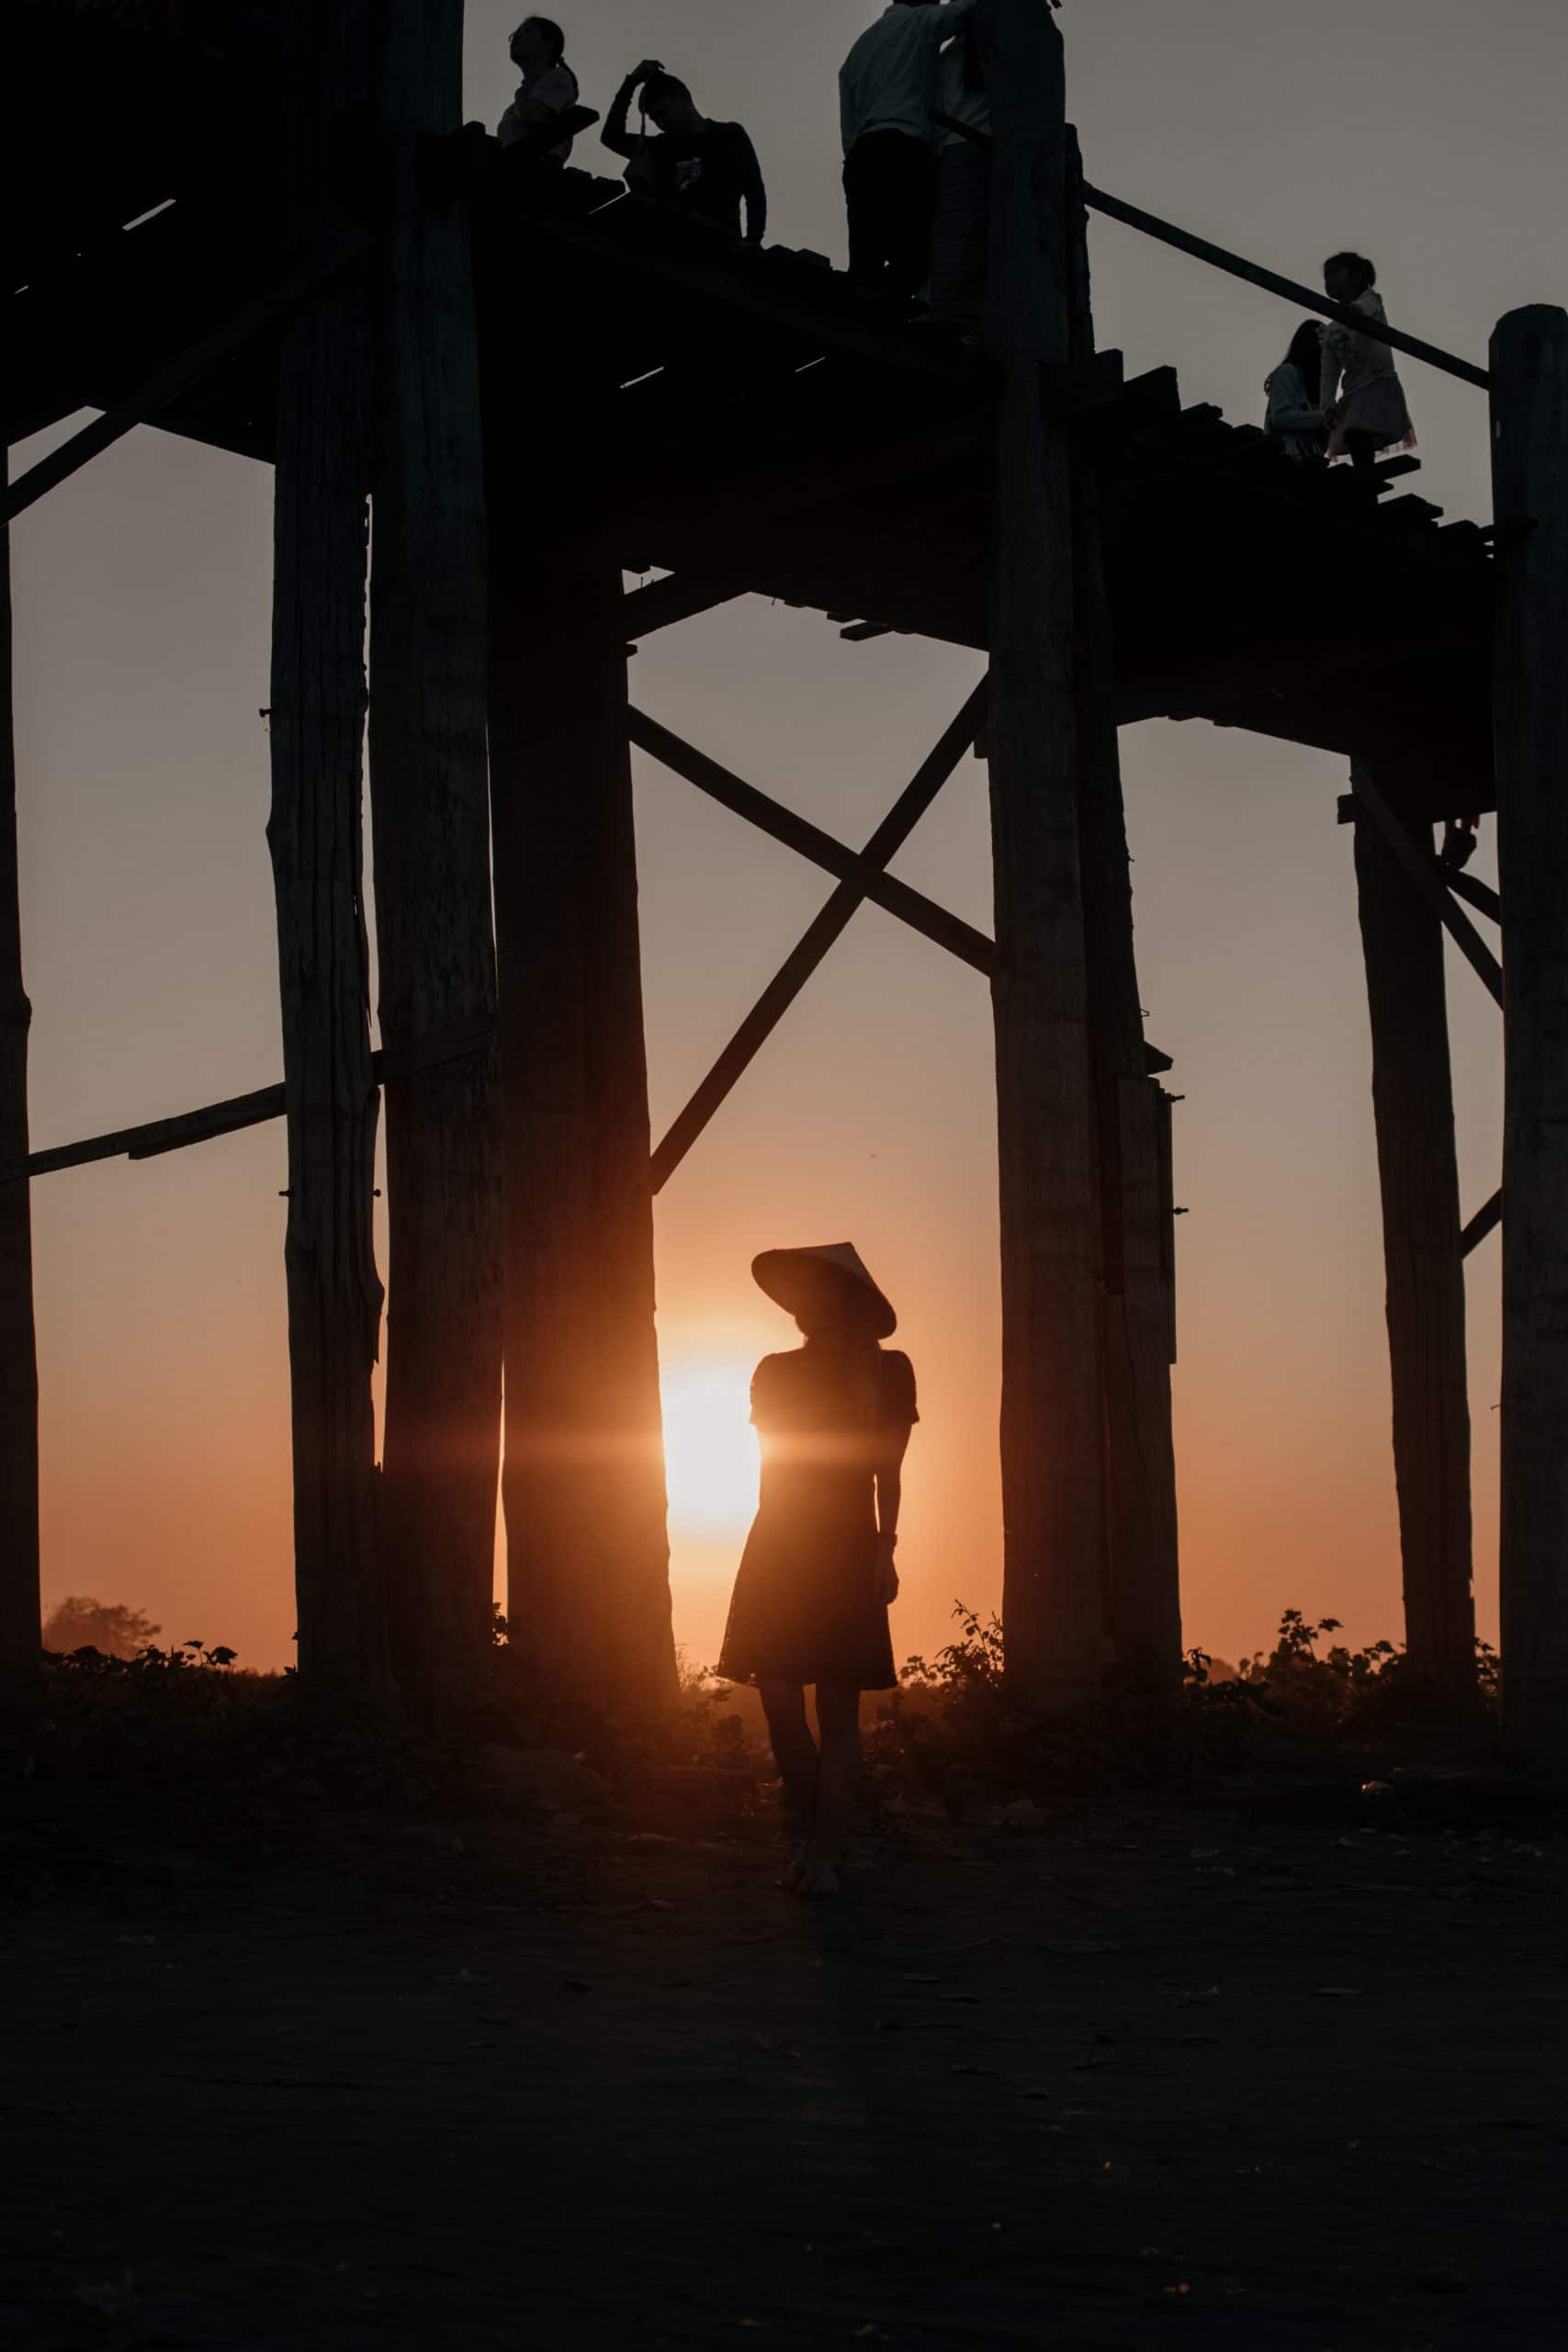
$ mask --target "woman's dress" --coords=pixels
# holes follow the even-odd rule
[[[880,1690],[896,1685],[886,1605],[875,1594],[874,1464],[891,1438],[896,1446],[918,1418],[913,1368],[901,1351],[876,1350],[871,1359],[815,1342],[798,1350],[764,1358],[751,1385],[752,1419],[760,1432],[762,1453],[759,1509],[739,1565],[717,1671],[731,1681],[754,1682],[767,1679]]]
[[[1331,424],[1327,456],[1332,458],[1347,454],[1348,435],[1368,435],[1379,450],[1396,446],[1414,447],[1416,439],[1391,346],[1335,322],[1325,332],[1321,405]],[[1386,324],[1386,314],[1380,296],[1369,288],[1349,307]]]

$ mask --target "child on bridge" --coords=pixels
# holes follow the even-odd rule
[[[1329,426],[1328,458],[1348,456],[1357,470],[1370,473],[1380,452],[1392,447],[1414,447],[1416,438],[1391,346],[1336,321],[1324,331],[1320,402]],[[1371,260],[1348,251],[1331,256],[1324,266],[1324,289],[1330,299],[1382,323],[1386,323],[1386,311],[1375,289],[1376,271]]]

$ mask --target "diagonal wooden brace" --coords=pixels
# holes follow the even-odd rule
[[[1450,890],[1439,878],[1429,855],[1426,855],[1396,817],[1379,789],[1361,770],[1352,769],[1353,800],[1373,821],[1419,893],[1438,918],[1500,1008],[1503,1003],[1503,974],[1500,963],[1470,920],[1455,903]]]
[[[652,1189],[657,1193],[680,1164],[869,894],[869,887],[905,842],[973,742],[983,716],[987,689],[985,680],[976,688],[857,858],[852,872],[842,880],[741,1023],[655,1150],[651,1164]]]
[[[863,857],[732,773],[637,709],[628,711],[628,732],[632,742],[712,798],[844,882],[860,876],[863,895],[980,973],[988,976],[995,963],[994,944],[987,935],[915,889],[884,874],[862,875]]]
[[[372,240],[366,233],[339,243],[310,266],[295,271],[223,321],[217,328],[175,356],[128,394],[17,478],[6,492],[3,520],[7,523],[136,426],[146,422],[232,352],[265,329],[276,324],[368,250]]]

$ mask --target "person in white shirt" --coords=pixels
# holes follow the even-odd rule
[[[857,283],[903,304],[911,300],[928,277],[936,184],[937,73],[940,51],[970,14],[975,0],[894,0],[852,45],[840,73],[840,94],[851,276]]]
[[[579,80],[564,58],[565,36],[559,25],[542,16],[525,17],[512,35],[508,51],[522,78],[518,91],[498,124],[497,138],[503,149],[529,141],[552,162],[564,165],[571,152],[572,137],[552,145],[543,144],[538,136],[553,118],[578,106]]]

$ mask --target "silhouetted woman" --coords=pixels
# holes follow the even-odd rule
[[[1328,458],[1348,456],[1358,471],[1370,472],[1380,451],[1392,447],[1415,447],[1415,435],[1391,346],[1332,322],[1324,331],[1320,401],[1329,428]],[[1386,324],[1386,312],[1375,288],[1376,271],[1371,260],[1353,253],[1332,255],[1324,266],[1324,286],[1328,298]]]
[[[850,1243],[767,1251],[753,1261],[753,1276],[767,1295],[793,1314],[807,1343],[795,1351],[764,1357],[751,1383],[751,1414],[761,1445],[760,1505],[739,1566],[717,1671],[729,1679],[758,1685],[785,1792],[806,1832],[789,1880],[802,1894],[835,1894],[836,1868],[859,1777],[859,1694],[896,1685],[887,1611],[899,1588],[894,1563],[902,1462],[917,1413],[914,1373],[907,1356],[878,1344],[897,1328],[894,1311]],[[818,1744],[812,1739],[805,1708],[805,1686],[815,1685]]]
[[[1321,380],[1323,330],[1315,321],[1306,320],[1297,327],[1282,362],[1266,379],[1267,408],[1264,429],[1291,458],[1300,461],[1324,458],[1327,447],[1326,421],[1317,402]]]

